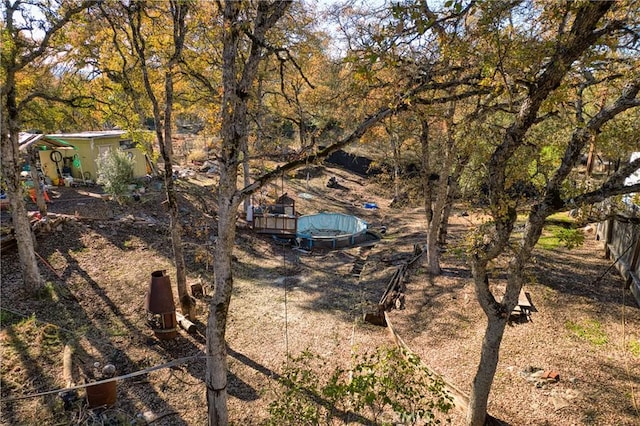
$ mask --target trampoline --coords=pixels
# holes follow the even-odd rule
[[[299,245],[308,249],[315,248],[328,248],[332,249],[352,246],[361,244],[379,238],[372,233],[368,232],[368,224],[363,220],[355,216],[338,213],[320,213],[302,216],[298,218],[296,235]]]

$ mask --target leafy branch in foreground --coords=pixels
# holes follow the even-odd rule
[[[424,367],[417,356],[397,348],[382,348],[371,354],[354,355],[352,368],[348,371],[337,367],[329,374],[321,374],[321,368],[327,364],[324,359],[308,351],[290,359],[283,373],[279,378],[274,400],[269,407],[271,425],[307,425],[334,424],[337,420],[348,424],[354,421],[372,422],[378,424],[441,424],[443,420],[449,423],[449,419],[444,416],[453,406],[451,396],[446,393],[443,382]]]

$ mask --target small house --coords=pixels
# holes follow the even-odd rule
[[[111,130],[107,131],[90,131],[77,133],[57,134],[40,134],[20,133],[20,150],[26,152],[31,149],[38,149],[41,172],[53,182],[57,182],[61,176],[72,176],[75,180],[96,181],[99,157],[112,149],[117,149],[127,152],[134,161],[133,177],[141,177],[147,175],[147,162],[145,154],[135,147],[134,143],[129,139],[121,139],[125,132],[118,130]]]
[[[75,150],[71,152],[61,151],[56,155],[53,150],[47,153],[41,152],[42,171],[51,178],[63,173],[63,169],[77,180],[96,180],[98,167],[98,159],[110,150],[117,149],[127,152],[134,162],[133,177],[144,177],[147,173],[145,154],[137,148],[131,140],[121,138],[126,132],[119,130],[108,130],[104,131],[88,131],[76,133],[54,134],[47,134],[45,138],[64,142],[74,146]]]

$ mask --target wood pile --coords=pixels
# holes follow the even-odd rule
[[[427,252],[427,247],[416,244],[414,248],[413,256],[407,261],[402,263],[396,270],[392,276],[379,302],[373,311],[365,313],[364,320],[374,325],[387,326],[387,324],[384,313],[396,309],[404,309],[406,283],[410,275],[422,262]]]
[[[45,233],[58,232],[62,230],[62,225],[71,220],[76,220],[77,218],[70,215],[50,214],[43,220],[38,212],[30,213],[30,221],[31,227],[34,233]],[[12,224],[7,226],[2,226],[2,233],[0,236],[0,250],[4,251],[13,249],[18,245],[15,236],[15,231]]]
[[[48,214],[44,220],[40,217],[39,213],[34,213],[30,219],[33,232],[38,233],[48,233],[62,230],[62,225],[72,219],[73,219],[73,216],[66,215]]]

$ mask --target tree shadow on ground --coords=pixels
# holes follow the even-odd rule
[[[15,364],[15,358],[9,358],[5,352],[3,363],[11,362],[14,369],[24,369],[27,378],[34,381],[37,378],[39,389],[35,389],[29,393],[33,394],[39,391],[54,389],[58,386],[53,377],[48,375],[39,367],[39,363],[28,354],[31,342],[24,339],[15,332],[13,325],[2,324],[6,334],[6,339],[2,344],[6,347],[3,352],[10,347],[17,353],[19,359]],[[2,410],[3,416],[9,424],[19,424],[20,422],[16,417],[16,413],[17,403],[3,401],[2,406]],[[9,384],[3,376],[1,383],[3,399],[15,397],[17,396],[10,393],[11,389],[19,390],[18,383]],[[47,409],[53,414],[54,398],[56,397],[47,396],[43,397],[46,402]]]
[[[182,365],[176,368],[186,373],[203,384],[203,392],[207,392],[204,386],[206,382],[206,354],[202,347],[193,343],[195,341],[202,345],[206,345],[206,339],[203,333],[205,329],[202,323],[196,322],[196,331],[188,334],[188,338],[184,335],[187,331],[181,330],[177,338],[170,340],[159,340],[155,343],[162,348],[167,358],[174,359],[187,356],[199,356],[202,357]],[[253,387],[231,371],[230,369],[227,375],[228,385],[227,390],[229,395],[244,401],[254,401],[260,398],[260,394]]]
[[[611,267],[614,262],[609,260],[604,260],[601,256],[586,263],[584,256],[600,256],[594,252],[575,252],[564,250],[537,250],[533,270],[540,284],[564,294],[591,299],[596,302],[622,304],[632,308],[639,308],[632,298],[625,294],[626,284],[615,267]],[[557,264],[557,258],[562,258],[563,267],[558,268]]]
[[[144,344],[148,342],[148,333],[144,333],[136,324],[132,323],[105,291],[92,277],[91,273],[81,267],[75,256],[74,248],[81,250],[84,244],[78,239],[74,239],[73,233],[67,233],[65,237],[68,250],[62,251],[49,241],[39,244],[39,250],[45,259],[52,253],[62,254],[66,262],[66,269],[60,274],[60,280],[49,271],[45,275],[54,285],[59,295],[48,302],[49,307],[35,301],[26,304],[40,307],[35,310],[38,320],[58,325],[71,333],[70,339],[87,339],[98,355],[90,354],[78,349],[74,358],[81,361],[82,369],[96,362],[114,364],[118,375],[130,373],[149,366],[143,361],[135,361],[120,347],[128,341]],[[142,392],[136,392],[136,399],[140,399],[146,406],[152,406],[163,412],[171,412],[175,411],[156,390],[147,382]],[[127,412],[134,419],[138,410],[129,393],[129,398],[121,399],[117,402],[118,409]],[[99,304],[105,306],[103,310],[92,309],[98,316],[88,316],[82,303]],[[68,286],[67,282],[71,276],[82,279],[83,286]],[[171,424],[187,424],[174,416]],[[9,300],[4,298],[5,303]],[[122,388],[119,393],[123,393]]]

